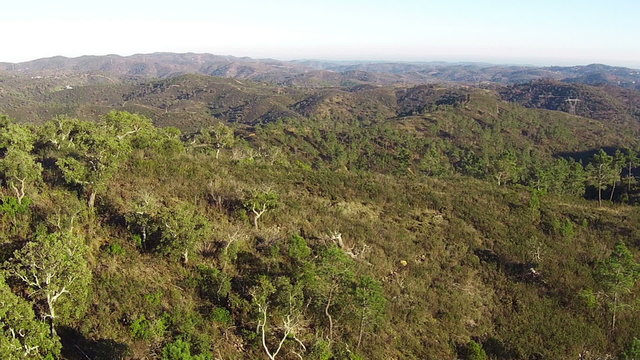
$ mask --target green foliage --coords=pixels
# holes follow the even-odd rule
[[[212,310],[211,314],[211,318],[214,322],[222,324],[228,325],[233,323],[233,318],[231,314],[227,309],[221,307],[217,307]]]
[[[162,360],[206,360],[211,358],[203,354],[199,355],[191,355],[191,344],[185,341],[179,339],[171,343],[165,345],[162,350]]]
[[[31,204],[32,204],[32,200],[30,198],[26,197],[19,201],[17,198],[8,196],[3,199],[0,205],[0,213],[6,214],[11,217],[15,217],[15,216],[20,214],[24,214],[28,212]]]
[[[166,207],[160,210],[156,220],[158,236],[158,241],[155,249],[165,255],[174,256],[182,256],[184,263],[188,262],[188,255],[195,247],[200,242],[204,241],[210,236],[211,230],[211,226],[208,220],[197,212],[195,208],[186,202],[173,207]]]
[[[38,320],[30,304],[26,301],[13,293],[5,281],[1,273],[0,275],[0,357],[7,360],[36,359],[53,359],[59,356],[61,345],[57,336],[52,336],[49,328],[45,323]]]
[[[640,360],[640,339],[636,338],[633,338],[631,342],[629,343],[625,349],[620,355],[620,359],[623,360]]]
[[[472,340],[466,345],[465,352],[465,360],[488,360],[488,357],[485,351],[482,347],[482,345]]]
[[[293,235],[290,240],[288,250],[288,255],[293,259],[297,261],[303,261],[307,259],[311,254],[311,249],[307,244],[306,240],[301,236],[297,235]]]
[[[452,345],[480,335],[485,350],[477,344],[477,358],[485,351],[493,358],[577,358],[581,352],[620,353],[640,327],[637,305],[636,244],[640,211],[624,204],[598,209],[582,195],[593,197],[593,163],[587,172],[581,162],[551,155],[591,149],[592,144],[570,146],[553,136],[567,136],[570,127],[553,125],[558,115],[534,112],[504,103],[496,115],[493,99],[480,107],[472,102],[464,106],[435,105],[419,110],[425,116],[364,118],[349,123],[344,116],[292,119],[260,125],[227,127],[235,143],[215,143],[215,128],[184,135],[176,128],[154,128],[146,117],[114,111],[94,123],[60,117],[41,126],[0,125],[0,155],[24,154],[24,163],[42,167],[41,175],[25,186],[28,195],[19,202],[6,178],[0,221],[0,250],[14,292],[28,298],[35,313],[21,313],[21,318],[57,342],[40,320],[50,314],[46,295],[61,291],[65,279],[75,278],[52,304],[57,323],[81,332],[63,353],[79,348],[90,358],[121,358],[129,346],[136,357],[207,358],[213,343],[221,358],[233,358],[241,347],[243,357],[262,358],[265,346],[272,354],[283,344],[277,357],[332,358],[454,358],[459,350]],[[633,203],[637,185],[624,186],[614,177],[599,184],[605,197],[624,192]],[[34,273],[42,280],[45,267],[60,266],[48,286],[35,287]],[[628,243],[602,262],[602,251],[618,240]],[[249,216],[257,229],[259,216],[267,217],[269,225],[252,232],[246,221]],[[340,96],[369,91],[384,99],[381,88],[345,93]],[[619,168],[622,155],[612,156],[611,169]],[[618,318],[613,332],[604,312]],[[91,195],[98,197],[100,205],[89,211]],[[139,252],[122,242],[134,238]],[[216,160],[217,150],[234,149]],[[562,116],[564,123],[583,120]],[[535,141],[520,135],[525,129]]]
[[[204,297],[209,298],[217,302],[220,302],[228,296],[231,289],[231,278],[221,271],[215,268],[199,265],[198,268],[199,275],[198,284],[199,291]]]
[[[331,344],[327,341],[322,339],[318,339],[313,345],[310,351],[309,355],[309,359],[316,360],[330,360],[334,355],[331,349]]]
[[[216,123],[215,125],[201,129],[189,137],[188,141],[190,146],[195,149],[215,149],[215,157],[218,158],[221,149],[231,147],[235,143],[235,139],[233,129],[232,129],[223,123]]]
[[[0,173],[2,173],[7,185],[15,194],[20,203],[26,194],[27,189],[41,181],[42,166],[27,152],[19,149],[10,148],[5,155],[0,161]]]
[[[44,309],[41,315],[45,318],[50,318],[52,323],[60,314],[64,318],[79,317],[85,307],[91,279],[91,273],[87,259],[88,249],[83,239],[67,232],[63,233],[57,232],[53,233],[41,233],[19,250],[15,252],[12,259],[5,264],[10,275],[27,287],[30,297],[42,305]]]
[[[117,244],[110,244],[105,247],[105,252],[113,256],[120,256],[125,254],[125,250],[121,245]]]
[[[604,301],[612,317],[611,324],[612,329],[616,329],[616,318],[618,311],[626,307],[624,300],[625,295],[629,294],[634,286],[640,279],[640,264],[638,264],[624,242],[618,242],[611,256],[600,263],[595,270],[594,276],[597,280],[600,287],[604,293]]]
[[[166,320],[162,317],[154,320],[149,320],[143,315],[133,321],[130,326],[130,331],[132,336],[137,339],[150,340],[157,340],[162,338],[167,328]]]
[[[261,191],[253,191],[248,194],[245,198],[243,205],[246,210],[251,212],[253,216],[253,221],[255,229],[258,229],[258,219],[265,213],[278,207],[279,203],[279,199],[278,195],[270,189]]]

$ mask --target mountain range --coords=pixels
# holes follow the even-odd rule
[[[584,66],[556,67],[546,67],[484,64],[479,63],[409,62],[343,62],[310,60],[288,61],[190,53],[154,53],[128,56],[110,55],[69,58],[60,56],[19,63],[0,63],[0,72],[13,75],[41,76],[102,75],[121,79],[164,78],[187,74],[198,74],[304,87],[351,86],[361,84],[415,84],[429,82],[448,82],[469,84],[490,83],[509,84],[539,79],[551,79],[593,85],[614,85],[640,90],[640,70],[596,64]]]

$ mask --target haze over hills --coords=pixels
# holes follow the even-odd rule
[[[19,63],[0,63],[0,70],[6,73],[39,76],[93,74],[106,74],[123,78],[164,78],[185,74],[199,74],[267,82],[276,84],[313,87],[332,86],[346,86],[364,83],[383,85],[387,84],[437,82],[451,82],[473,84],[484,82],[507,84],[540,79],[552,79],[597,85],[608,84],[638,89],[640,85],[640,70],[595,64],[584,66],[554,67],[512,66],[475,63],[411,62],[340,62],[304,60],[300,61],[281,61],[277,60],[189,53],[153,53],[128,56],[109,55],[101,56],[84,56],[75,58],[57,57],[40,59]]]

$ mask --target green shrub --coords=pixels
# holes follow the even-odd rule
[[[211,313],[211,318],[214,322],[222,324],[229,324],[233,322],[233,318],[231,314],[227,309],[219,307],[216,307]]]
[[[124,248],[121,245],[117,244],[109,244],[111,245],[106,246],[105,250],[104,250],[107,254],[115,256],[123,255],[125,252]]]
[[[293,235],[290,241],[288,251],[289,256],[294,259],[298,261],[303,261],[311,255],[311,250],[306,241],[302,236],[297,235]]]
[[[167,328],[166,322],[163,318],[152,321],[148,320],[143,314],[133,322],[130,326],[130,331],[134,338],[139,339],[148,340],[161,338],[164,334]]]
[[[467,344],[465,351],[465,359],[468,360],[488,360],[488,357],[485,351],[480,344],[472,340]]]
[[[206,360],[211,358],[205,354],[195,355],[191,355],[191,344],[179,339],[175,341],[164,346],[162,350],[162,360]]]
[[[310,352],[309,359],[318,360],[327,360],[331,359],[334,355],[331,349],[331,345],[327,340],[318,339],[313,345]]]
[[[621,353],[620,358],[622,360],[640,360],[640,339],[636,338],[634,338],[627,346],[625,350]]]

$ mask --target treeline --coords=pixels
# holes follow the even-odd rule
[[[258,144],[266,144],[264,156],[268,156],[269,146],[286,149],[289,154],[312,167],[342,168],[354,171],[372,171],[400,176],[418,176],[443,177],[462,175],[490,181],[500,186],[509,185],[522,185],[539,192],[597,199],[601,206],[603,200],[633,204],[637,202],[639,190],[637,186],[636,169],[639,164],[638,152],[631,148],[617,149],[611,154],[602,149],[593,149],[591,156],[587,156],[553,155],[527,144],[514,145],[507,143],[498,135],[489,133],[478,146],[471,146],[447,139],[419,136],[415,133],[397,129],[387,124],[375,124],[366,126],[355,124],[333,124],[333,128],[321,122],[306,122],[292,119],[266,125],[257,129]]]

